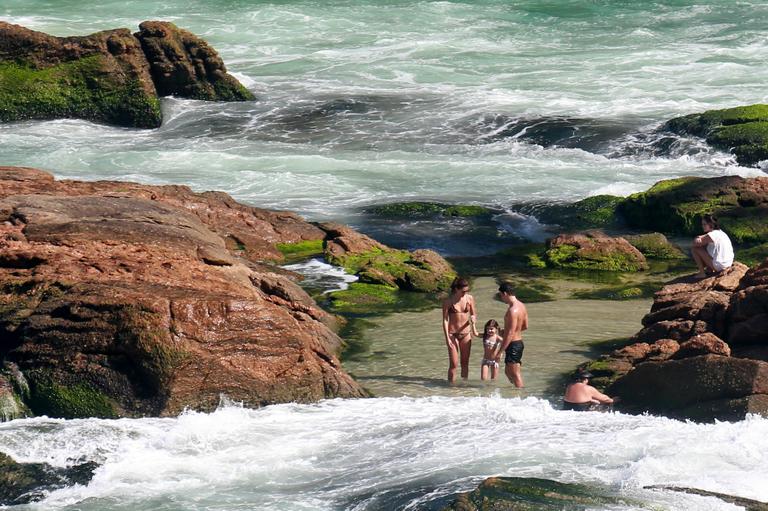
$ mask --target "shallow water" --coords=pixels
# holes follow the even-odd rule
[[[505,378],[502,365],[498,379],[494,382],[481,382],[479,372],[483,351],[481,338],[473,340],[469,379],[449,387],[446,382],[447,366],[447,352],[442,334],[442,314],[440,308],[424,312],[403,312],[372,320],[373,326],[364,331],[361,342],[370,345],[370,351],[355,355],[344,361],[344,366],[364,386],[378,396],[427,396],[432,395],[473,396],[494,394],[505,397],[520,396],[535,396],[557,401],[563,374],[574,370],[576,366],[594,356],[589,343],[629,337],[641,328],[640,320],[650,309],[651,300],[604,302],[590,300],[559,300],[550,302],[527,304],[531,325],[524,335],[525,348],[522,367],[526,388],[518,391]],[[495,279],[484,277],[474,280],[471,292],[478,306],[480,330],[487,319],[495,319],[502,324],[507,305],[493,298],[498,286]],[[573,287],[570,282],[552,282],[554,289]]]

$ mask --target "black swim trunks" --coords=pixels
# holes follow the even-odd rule
[[[524,347],[523,341],[512,341],[508,346],[505,351],[505,364],[517,363],[521,364]]]

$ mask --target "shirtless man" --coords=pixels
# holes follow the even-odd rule
[[[469,293],[469,283],[465,278],[457,277],[451,285],[451,294],[443,303],[443,329],[449,357],[448,382],[454,383],[456,368],[460,362],[462,379],[468,379],[469,363],[472,336],[479,336],[476,327],[476,313],[475,300]]]
[[[499,295],[502,301],[509,306],[504,318],[504,324],[503,341],[498,351],[497,358],[503,350],[505,354],[505,374],[516,387],[521,389],[524,385],[521,370],[521,363],[524,347],[522,339],[522,332],[528,328],[528,313],[525,305],[515,297],[513,286],[508,283],[503,283],[499,288]]]
[[[581,372],[574,375],[571,382],[567,386],[563,401],[563,410],[585,411],[598,410],[599,405],[608,405],[613,404],[615,400],[606,395],[601,393],[596,389],[588,384],[588,379],[592,377],[592,374],[588,372]]]

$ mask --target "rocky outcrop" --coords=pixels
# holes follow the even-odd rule
[[[382,285],[409,291],[434,292],[448,289],[456,275],[452,267],[436,252],[429,250],[418,250],[411,252],[393,249],[347,227],[338,224],[326,223],[318,226],[326,232],[325,247],[325,258],[329,263],[344,267],[348,272],[358,275],[363,283]]]
[[[650,313],[643,318],[644,328],[633,337],[633,343],[589,364],[589,369],[598,376],[596,383],[606,385],[608,393],[622,397],[620,407],[626,411],[655,413],[698,420],[727,419],[742,419],[747,412],[768,415],[768,329],[762,327],[768,308],[768,259],[763,264],[750,270],[738,263],[721,274],[697,281],[690,278],[676,279],[657,293]]]
[[[599,231],[590,231],[585,233],[571,234],[562,234],[548,240],[546,251],[543,258],[547,266],[561,268],[613,271],[635,271],[649,269],[644,255],[625,239],[621,237],[612,237],[604,234]]]
[[[92,462],[84,463],[65,468],[58,468],[42,463],[18,463],[5,454],[0,453],[0,505],[5,506],[24,504],[42,499],[47,492],[76,484],[87,485],[92,478],[97,465]]]
[[[622,215],[630,227],[691,236],[701,233],[700,219],[703,214],[716,214],[724,231],[737,243],[760,243],[768,241],[768,192],[768,178],[743,178],[737,175],[713,178],[685,177],[658,182],[647,191],[631,195],[617,206],[617,212]]]
[[[747,106],[718,110],[712,110],[697,114],[693,114],[673,119],[664,124],[663,129],[679,134],[684,134],[698,136],[706,139],[707,143],[720,150],[733,152],[739,164],[744,166],[755,165],[760,161],[768,159],[768,105],[762,104],[756,104]]]
[[[162,118],[158,96],[173,95],[187,98],[226,101],[239,101],[253,99],[252,94],[227,73],[223,63],[214,50],[201,39],[166,22],[146,22],[141,24],[141,31],[134,35],[127,29],[108,30],[86,36],[56,37],[19,26],[0,21],[0,120],[5,122],[32,119],[76,118],[130,127],[151,128],[160,126]]]
[[[54,181],[50,175],[33,169],[1,169],[0,181],[0,356],[16,365],[28,382],[28,394],[21,396],[34,413],[65,417],[171,415],[186,408],[212,410],[223,395],[251,406],[288,401],[312,401],[326,397],[364,395],[362,389],[343,371],[335,354],[342,341],[328,327],[334,320],[291,280],[257,261],[281,255],[265,245],[324,234],[292,214],[272,213],[240,205],[224,194],[196,194],[184,187],[153,187],[126,183]]]
[[[159,96],[175,96],[193,99],[215,101],[243,101],[253,99],[253,95],[232,76],[227,73],[225,65],[215,50],[202,39],[187,31],[177,27],[172,23],[156,21],[147,21],[140,24],[140,30],[135,35],[140,42],[149,65],[151,74]]]

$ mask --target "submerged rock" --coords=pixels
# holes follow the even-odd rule
[[[63,468],[54,467],[43,463],[18,463],[5,454],[0,453],[0,505],[9,506],[23,504],[39,500],[44,497],[45,493],[57,489],[76,484],[86,485],[92,479],[94,470],[98,467],[96,463],[90,462],[75,465],[71,467]]]
[[[602,489],[579,484],[570,484],[539,478],[505,477],[493,477],[485,480],[475,491],[458,495],[454,503],[444,508],[443,511],[581,511],[615,505],[624,504],[625,500],[606,494]]]
[[[679,134],[687,134],[701,137],[706,139],[707,143],[718,149],[733,152],[739,164],[747,166],[756,164],[762,160],[768,160],[768,105],[762,104],[751,105],[719,110],[713,110],[672,119],[664,125],[664,129]]]
[[[342,340],[328,328],[335,321],[289,278],[258,262],[261,257],[281,256],[271,244],[323,235],[322,231],[291,214],[269,212],[237,204],[225,194],[195,194],[185,187],[154,187],[126,183],[54,181],[49,174],[31,169],[0,168],[0,321],[0,356],[15,363],[29,382],[28,404],[34,413],[61,417],[175,415],[184,409],[213,410],[223,395],[251,406],[290,401],[308,402],[328,397],[361,397],[365,393],[342,369],[336,355]]]
[[[254,96],[230,75],[218,55],[205,41],[167,22],[145,22],[141,24],[141,31],[134,35],[127,29],[108,30],[86,36],[56,37],[19,26],[0,21],[0,121],[6,122],[33,119],[76,118],[130,127],[153,128],[160,126],[162,118],[158,96],[174,95],[187,98],[226,101],[252,100]]]

